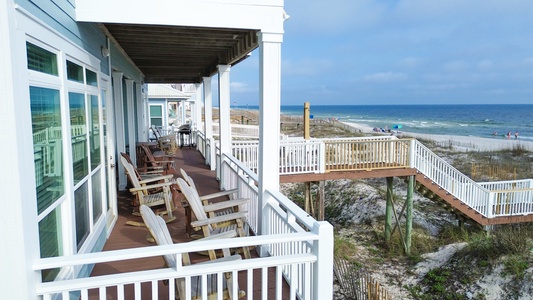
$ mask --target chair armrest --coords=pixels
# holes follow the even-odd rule
[[[223,196],[225,196],[233,194],[239,191],[238,187],[234,189],[226,190],[227,191],[222,191],[214,193],[201,196],[200,195],[200,200],[207,200]]]
[[[129,189],[130,191],[130,192],[134,193],[140,191],[145,191],[151,189],[163,187],[168,187],[172,185],[174,183],[172,182],[167,182],[163,183],[143,186],[137,188],[133,188]]]
[[[194,227],[198,227],[219,223],[234,220],[236,220],[240,218],[245,218],[247,215],[247,211],[240,211],[242,212],[238,212],[224,215],[206,219],[204,220],[199,220],[191,222],[191,226]]]
[[[223,209],[237,206],[241,205],[246,204],[251,200],[249,199],[235,199],[233,200],[228,200],[206,205],[203,206],[204,211],[207,212],[211,212]]]
[[[156,181],[163,180],[169,180],[173,178],[173,175],[171,174],[167,175],[159,176],[156,177],[144,179],[141,181],[139,181],[140,184],[144,184]]]

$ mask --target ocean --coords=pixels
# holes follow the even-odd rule
[[[315,118],[335,118],[341,121],[357,123],[371,127],[382,128],[387,127],[391,129],[396,125],[402,125],[400,131],[428,134],[472,136],[501,139],[511,130],[513,140],[515,131],[519,131],[519,139],[533,141],[533,105],[326,105],[311,105],[311,115]],[[281,106],[281,114],[303,116],[303,105],[301,106]]]

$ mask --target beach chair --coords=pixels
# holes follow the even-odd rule
[[[161,137],[161,133],[158,128],[154,126],[156,125],[153,125],[148,129],[152,132],[153,136],[154,137],[149,137],[149,141],[153,142],[157,142],[157,140]]]
[[[121,157],[121,161],[128,175],[133,187],[128,190],[133,194],[140,205],[145,205],[150,207],[164,205],[166,210],[161,213],[168,215],[167,223],[175,219],[172,212],[175,208],[172,198],[171,186],[175,183],[172,181],[173,175],[165,175],[143,180],[139,180],[135,174],[134,167],[123,157]]]
[[[194,181],[186,172],[186,171],[181,168],[180,167],[180,172],[182,176],[184,179],[193,190],[197,193],[199,198],[202,202],[205,205],[209,204],[208,201],[209,200],[221,197],[228,196],[231,200],[234,196],[239,190],[238,188],[218,192],[204,195],[200,196],[198,190]]]
[[[134,168],[135,174],[139,179],[140,180],[163,175],[164,171],[163,167],[151,167],[147,170],[139,170],[136,168]],[[131,164],[133,167],[133,163],[131,160],[130,156],[126,153],[120,152],[121,156],[125,158],[127,162]]]
[[[160,216],[156,216],[151,209],[144,205],[140,207],[141,215],[146,226],[158,245],[172,245],[173,241],[167,227],[165,222]],[[233,295],[234,284],[237,285],[237,281],[234,282],[231,273],[225,273],[223,280],[223,299],[237,299],[245,296],[245,292],[238,290],[238,286],[236,287],[237,295]],[[191,279],[191,289],[188,293],[192,299],[202,299],[200,294],[202,279],[198,276]],[[203,264],[212,264],[225,261],[234,261],[241,260],[241,255],[231,255],[229,249],[222,249],[224,257],[213,259],[207,262],[203,262]],[[208,299],[216,299],[218,295],[216,294],[217,279],[217,275],[208,275],[207,281],[208,293]],[[185,286],[185,280],[179,277],[175,282],[179,299],[186,299],[187,292]],[[210,240],[236,237],[236,231],[228,231],[222,234],[214,235],[201,240]],[[168,268],[176,268],[176,256],[172,255],[163,255],[164,259]],[[182,261],[185,266],[191,265],[191,261],[187,252],[182,255]]]
[[[197,220],[191,222],[191,227],[197,231],[202,231],[204,237],[208,237],[215,234],[221,233],[225,231],[235,230],[240,238],[248,235],[247,230],[245,230],[245,220],[247,215],[247,211],[240,211],[240,206],[248,203],[250,199],[242,199],[221,201],[213,204],[204,205],[196,193],[183,178],[178,178],[177,183],[181,191],[185,197],[192,211]],[[250,258],[249,246],[242,249],[245,258]],[[226,213],[220,215],[216,215],[216,211],[223,211]],[[210,212],[214,212],[215,216],[211,217],[207,216]],[[233,212],[228,213],[228,208],[232,208]]]
[[[167,156],[162,156],[167,159],[165,160],[160,160],[156,159],[152,152],[146,144],[141,144],[140,146],[143,151],[145,155],[145,160],[147,163],[149,168],[163,168],[167,174],[169,173],[176,174],[176,171],[174,167],[174,161]]]

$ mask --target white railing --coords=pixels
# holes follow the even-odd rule
[[[478,183],[482,186],[490,190],[492,201],[492,216],[501,216],[524,215],[533,213],[533,179],[527,179],[525,180],[499,181],[497,182],[488,182]]]
[[[250,139],[253,138],[258,138],[259,136],[259,126],[255,125],[230,124],[231,128],[231,136],[234,138],[246,138]],[[219,136],[219,124],[217,123],[213,123],[213,136]]]
[[[167,286],[160,284],[165,281],[170,282],[180,278],[185,279],[190,290],[190,282],[199,275],[205,283],[208,275],[217,274],[217,278],[222,278],[224,273],[231,273],[235,277],[240,276],[239,282],[246,282],[246,290],[248,299],[253,299],[253,285],[260,285],[262,299],[288,299],[307,299],[331,299],[333,292],[332,266],[333,262],[333,228],[329,223],[316,221],[286,197],[278,192],[269,192],[269,199],[259,215],[258,198],[257,175],[232,156],[224,156],[220,159],[224,188],[229,189],[239,187],[238,197],[246,197],[252,200],[242,209],[248,211],[247,223],[258,236],[196,242],[85,254],[67,257],[39,259],[34,265],[34,270],[38,273],[45,269],[66,268],[81,265],[93,265],[99,263],[139,259],[156,256],[173,255],[181,262],[182,254],[224,248],[238,248],[244,246],[255,246],[266,251],[263,257],[237,261],[185,266],[178,264],[177,268],[166,268],[153,270],[115,274],[87,278],[67,279],[46,283],[42,283],[37,286],[37,295],[45,299],[53,299],[60,294],[64,298],[73,295],[79,295],[80,299],[105,299],[109,298],[126,299],[132,298],[139,299],[145,288],[150,291],[151,299],[158,299],[174,295],[176,289],[172,283]],[[276,280],[269,280],[269,272],[274,272]],[[207,284],[202,284],[202,293],[207,294]],[[237,289],[233,289],[233,296],[236,300]],[[283,291],[285,283],[288,287],[288,293]],[[259,283],[253,281],[260,274]],[[220,294],[222,285],[218,284],[218,291]],[[263,229],[259,228],[260,218]],[[192,292],[186,292],[189,297]]]
[[[193,140],[197,141],[196,142],[197,150],[201,153],[205,160],[206,156],[206,140],[205,135],[202,131],[196,130],[194,130],[190,133],[193,134]]]
[[[268,199],[261,208],[259,203],[258,188],[256,184],[258,180],[257,174],[233,156],[222,155],[221,162],[224,189],[239,188],[238,198],[251,198],[250,204],[246,208],[248,212],[248,223],[255,234],[274,235],[296,234],[311,233],[316,234],[319,238],[303,243],[285,244],[279,243],[265,244],[263,249],[269,256],[276,257],[299,255],[314,252],[317,256],[317,260],[311,271],[307,266],[286,266],[282,268],[283,275],[291,285],[291,290],[295,289],[299,299],[330,299],[332,294],[332,278],[333,252],[333,227],[327,222],[318,222],[289,199],[277,191],[268,191]]]
[[[459,171],[415,139],[398,139],[393,136],[379,136],[377,137],[318,139],[304,140],[300,138],[291,138],[284,140],[280,140],[280,175],[314,173],[323,173],[329,171],[364,170],[399,168],[414,168],[459,200],[487,218],[502,216],[533,214],[533,180],[522,180],[491,183],[477,183]],[[257,170],[259,158],[258,149],[259,141],[238,141],[232,143],[232,154],[251,170]]]
[[[247,299],[253,299],[253,285],[261,285],[262,299],[285,299],[282,294],[282,277],[285,270],[290,270],[290,277],[285,277],[289,286],[289,299],[325,299],[315,297],[308,291],[301,291],[296,288],[299,282],[310,282],[313,268],[317,261],[317,253],[310,252],[257,258],[234,261],[218,262],[207,264],[196,264],[185,266],[179,263],[173,268],[164,268],[142,271],[119,273],[86,278],[66,279],[37,284],[36,295],[44,300],[60,298],[69,299],[73,296],[80,299],[142,299],[163,299],[174,298],[168,295],[175,295],[176,289],[174,283],[176,279],[184,279],[186,283],[186,299],[191,299],[191,283],[198,275],[203,283],[199,292],[206,298],[208,290],[207,277],[215,273],[220,282],[214,283],[214,287],[218,294],[222,294],[222,278],[224,273],[231,273],[234,278],[240,277],[239,282],[246,282],[246,286],[238,286],[242,290],[246,290]],[[129,261],[133,264],[136,259],[168,255],[175,256],[180,263],[183,254],[223,248],[237,248],[245,246],[282,245],[288,248],[296,246],[303,249],[305,245],[315,242],[323,238],[315,233],[301,233],[200,241],[161,246],[153,246],[60,257],[40,259],[32,266],[37,276],[42,270],[60,268],[71,268],[75,266],[110,262]],[[237,284],[231,292],[233,299],[237,299]],[[274,267],[275,280],[269,280],[269,272],[271,272]],[[268,292],[275,285],[275,293]],[[294,270],[305,270],[301,273]]]
[[[280,143],[280,174],[292,174],[315,173],[323,173],[325,169],[324,160],[324,143],[319,140],[282,140]]]
[[[412,140],[414,144],[414,160],[411,165],[436,184],[458,199],[463,202],[476,211],[486,217],[491,217],[490,202],[491,198],[489,190],[478,184],[470,178],[463,174],[430,150],[421,143],[415,140]]]

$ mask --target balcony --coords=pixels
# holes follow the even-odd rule
[[[232,156],[220,158],[220,182],[215,179],[215,172],[209,170],[201,152],[184,146],[175,157],[176,169],[183,168],[195,179],[202,194],[218,191],[221,184],[226,188],[239,188],[239,196],[253,200],[244,209],[248,211],[248,224],[252,233],[249,237],[190,243],[186,233],[185,210],[180,206],[176,213],[177,220],[168,224],[175,245],[157,246],[146,241],[148,232],[146,228],[126,225],[126,221],[141,221],[140,217],[132,216],[131,200],[127,191],[120,194],[119,201],[119,216],[102,252],[39,260],[33,267],[36,272],[48,269],[61,268],[64,279],[37,285],[37,295],[45,299],[68,298],[75,296],[81,299],[167,299],[176,292],[174,284],[167,284],[177,278],[184,278],[190,287],[191,278],[198,276],[206,280],[208,275],[230,272],[238,279],[240,290],[246,291],[246,299],[330,299],[332,295],[332,282],[333,236],[332,227],[329,223],[316,221],[279,192],[270,192],[265,207],[258,207],[257,175]],[[234,262],[224,262],[205,265],[195,263],[209,259],[197,253],[211,249],[238,248],[244,246],[255,246],[254,257]],[[179,265],[170,269],[164,265],[163,255],[174,255],[180,263],[182,253],[191,253],[193,264],[189,266]],[[68,279],[68,274],[77,268],[95,266],[89,278]],[[237,289],[235,289],[231,298],[237,300]],[[207,289],[201,291],[206,299]],[[193,293],[188,290],[188,298]],[[180,199],[173,199],[178,204]],[[222,286],[215,287],[220,291]]]

